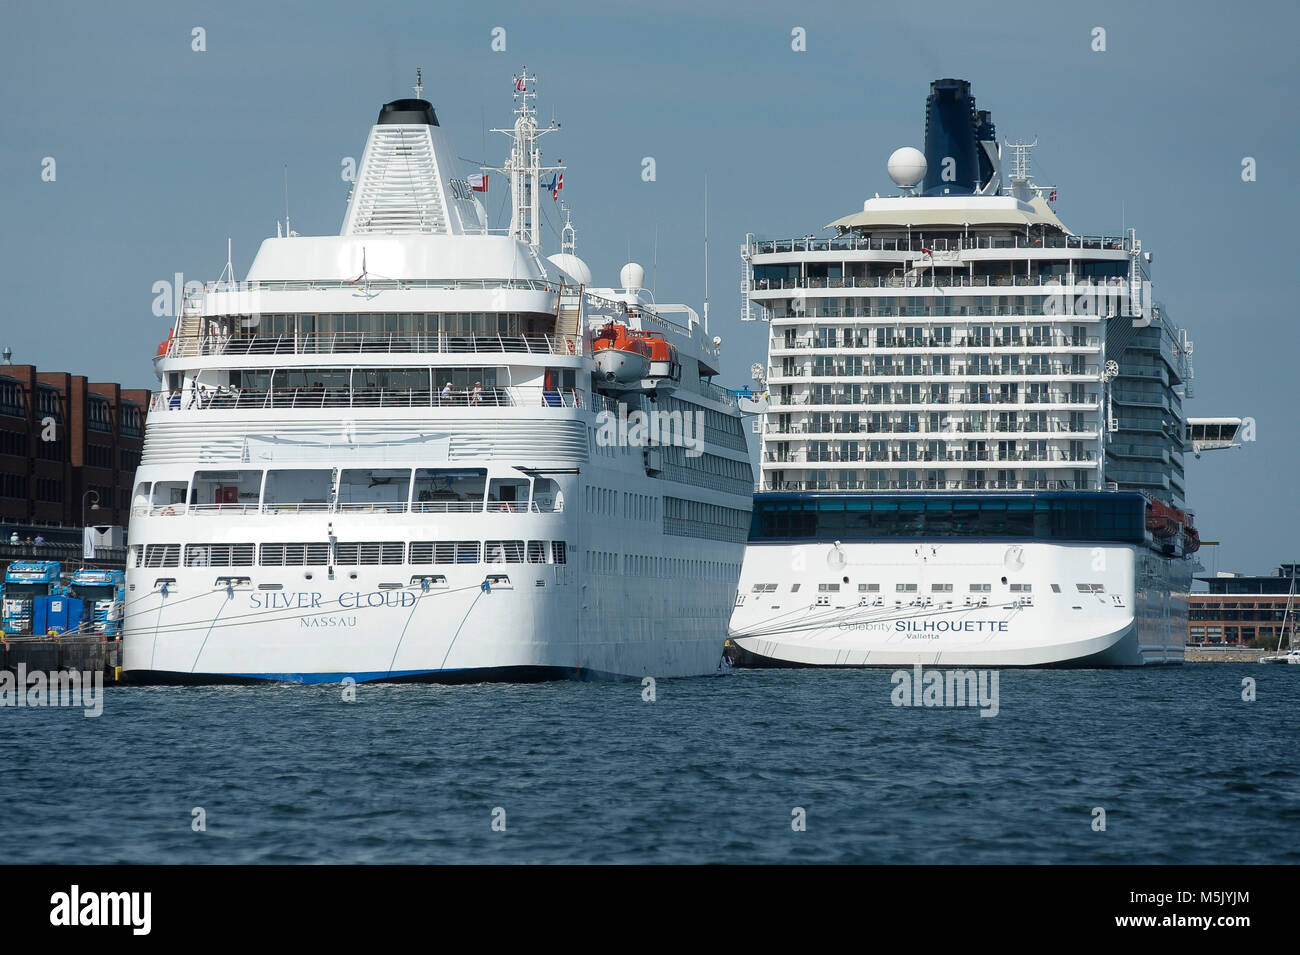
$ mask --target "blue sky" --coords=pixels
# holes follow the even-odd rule
[[[541,76],[540,110],[563,121],[563,131],[543,140],[548,160],[563,158],[580,253],[609,285],[629,253],[650,271],[658,229],[657,296],[699,306],[703,296],[703,192],[708,177],[712,330],[724,337],[726,383],[742,386],[765,350],[765,328],[738,322],[739,245],[747,233],[803,236],[889,189],[884,160],[897,145],[922,145],[924,100],[931,79],[965,77],[1004,138],[1039,139],[1034,172],[1061,188],[1057,211],[1076,232],[1110,232],[1132,225],[1154,256],[1155,292],[1196,342],[1193,414],[1254,416],[1259,440],[1241,449],[1188,460],[1190,497],[1205,539],[1224,542],[1203,552],[1207,568],[1265,572],[1279,561],[1300,559],[1297,497],[1295,268],[1288,255],[1300,221],[1295,94],[1300,78],[1294,47],[1300,11],[1284,3],[957,3],[895,4],[750,2],[744,5],[667,0],[623,9],[611,4],[43,3],[0,12],[0,202],[0,273],[7,291],[0,313],[0,341],[21,362],[152,388],[151,355],[168,327],[151,313],[154,281],[216,278],[230,237],[239,276],[283,212],[284,165],[288,164],[293,228],[304,234],[337,232],[348,187],[339,174],[343,157],[358,157],[380,103],[410,93],[415,67],[462,157],[501,162],[505,138],[482,130],[511,123],[511,76],[523,64]],[[1242,182],[1242,159],[1256,159],[1258,181]],[[641,181],[645,156],[656,159],[657,182]],[[490,49],[495,26],[506,29],[506,53]],[[192,28],[206,30],[206,52],[191,50]],[[1093,28],[1106,29],[1106,52],[1091,50]],[[791,50],[793,28],[806,30],[806,52]],[[45,156],[56,160],[56,181],[40,179]],[[498,184],[490,196],[494,221],[503,197]]]

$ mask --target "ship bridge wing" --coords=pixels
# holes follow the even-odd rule
[[[1186,444],[1197,455],[1206,450],[1221,450],[1241,446],[1237,438],[1243,424],[1243,419],[1235,417],[1199,417],[1186,419]]]

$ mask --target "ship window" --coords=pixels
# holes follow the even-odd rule
[[[969,585],[969,589],[971,593],[984,593],[991,592],[991,584],[985,583],[977,583]]]
[[[153,507],[165,507],[185,504],[188,486],[188,481],[160,481],[154,484],[153,493]]]
[[[840,589],[840,583],[820,583],[818,587],[819,592],[838,592]]]
[[[563,541],[552,541],[552,562],[556,564],[563,564],[567,563],[567,542]]]
[[[877,583],[864,583],[858,585],[859,592],[880,592],[880,585]]]
[[[1009,588],[1010,592],[1016,593],[1014,592],[1025,593],[1032,592],[1032,584],[1020,584],[1012,583]]]
[[[489,512],[513,513],[518,512],[527,512],[529,500],[529,480],[525,478],[493,478],[489,484],[487,508]]]
[[[272,513],[282,510],[327,510],[333,498],[333,472],[328,469],[288,469],[268,471],[265,485],[264,508]]]
[[[337,496],[339,510],[373,511],[395,513],[405,511],[411,476],[410,469],[345,469],[340,472]]]
[[[145,481],[137,484],[133,493],[133,500],[132,505],[133,509],[138,508],[146,508],[150,505],[152,486],[152,482]]]
[[[341,566],[367,566],[387,564],[402,564],[404,547],[403,542],[339,542],[336,546],[336,562]]]
[[[1051,584],[1051,588],[1054,593],[1061,593],[1061,588],[1059,584],[1055,583]]]
[[[411,541],[410,546],[410,561],[411,565],[430,564],[474,564],[479,562],[480,546],[478,541]]]
[[[472,469],[416,469],[414,478],[412,510],[419,513],[474,512],[483,510],[483,498],[487,481],[485,468]]]
[[[794,583],[791,588],[791,593],[795,593],[799,591],[801,587],[801,583]]]
[[[564,498],[558,484],[555,480],[544,477],[536,477],[534,481],[532,499],[534,507],[538,512],[545,513],[562,512],[564,508]]]
[[[329,544],[324,542],[313,542],[309,543],[263,543],[260,548],[260,563],[265,566],[323,566],[328,563],[329,551]]]
[[[525,550],[523,540],[489,540],[484,543],[484,562],[489,563],[523,563]]]
[[[1099,584],[1080,583],[1076,585],[1077,590],[1082,593],[1101,593],[1105,592],[1104,584]]]
[[[950,583],[937,583],[931,585],[931,593],[949,593],[953,591],[953,585]]]
[[[254,545],[250,543],[235,544],[225,543],[214,543],[210,544],[185,544],[184,563],[186,567],[206,566],[217,567],[233,567],[252,566],[254,562]]]
[[[905,593],[913,593],[918,591],[918,585],[914,583],[900,583],[896,585],[896,592]]]
[[[145,547],[144,566],[149,568],[170,567],[175,567],[179,566],[180,550],[180,544],[150,544]]]
[[[527,542],[527,563],[546,563],[546,545],[544,541],[531,540]]]
[[[263,471],[259,470],[203,471],[194,473],[192,501],[198,508],[236,508],[242,506],[250,506],[254,508],[258,505],[261,489]]]

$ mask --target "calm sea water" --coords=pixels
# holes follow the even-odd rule
[[[1000,672],[998,716],[984,719],[973,709],[895,708],[889,671],[744,671],[717,678],[659,681],[654,702],[643,702],[640,683],[358,687],[356,703],[344,703],[338,687],[108,688],[103,716],[86,720],[79,710],[0,709],[4,753],[0,863],[353,863],[553,862],[1212,863],[1300,862],[1300,758],[1297,754],[1300,668],[1205,663],[1168,670]],[[1242,702],[1242,677],[1257,680],[1257,701]],[[1106,809],[1106,831],[1093,831],[1093,807]],[[192,831],[195,807],[205,810],[206,832]],[[792,829],[795,807],[806,810],[806,831]],[[495,808],[504,809],[505,832],[491,829]]]

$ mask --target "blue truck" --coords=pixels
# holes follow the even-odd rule
[[[56,561],[26,560],[16,560],[9,565],[5,574],[2,599],[0,606],[0,626],[6,634],[33,634],[34,601],[39,598],[66,596],[67,591],[61,580],[62,576],[61,564]]]
[[[83,631],[92,629],[110,641],[120,638],[125,597],[125,571],[115,570],[81,569],[72,574],[69,587],[70,596],[84,602],[84,618]]]

